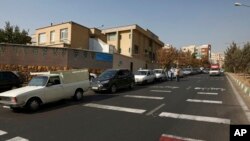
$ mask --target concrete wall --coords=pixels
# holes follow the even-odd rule
[[[146,64],[146,62],[138,59],[133,58],[118,54],[114,54],[113,63],[113,68],[125,68],[130,70],[131,69],[131,62],[133,65],[133,70],[131,70],[134,74],[139,68],[145,68]]]

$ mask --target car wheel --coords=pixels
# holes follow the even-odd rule
[[[82,90],[78,90],[75,92],[74,99],[77,101],[79,101],[83,99],[83,91]]]
[[[28,109],[28,110],[33,112],[38,110],[39,109],[41,105],[41,101],[36,98],[32,98],[34,99],[30,99],[27,103],[26,106]]]
[[[110,88],[111,93],[116,93],[117,89],[116,85],[113,84]]]

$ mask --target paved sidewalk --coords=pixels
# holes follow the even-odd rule
[[[241,77],[236,75],[237,74],[231,73],[227,73],[225,74],[229,76],[231,80],[233,80],[237,83],[240,88],[244,93],[245,94],[248,96],[250,96],[250,84],[246,81],[248,80],[243,80]]]

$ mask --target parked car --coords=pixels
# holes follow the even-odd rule
[[[21,78],[18,74],[17,72],[7,71],[0,71],[0,92],[3,92],[4,91],[13,89],[18,88],[22,86],[23,82]]]
[[[202,71],[203,73],[208,74],[209,72],[209,68],[204,68]]]
[[[127,69],[108,69],[99,75],[98,77],[93,79],[91,83],[91,89],[96,92],[103,91],[110,91],[111,93],[115,93],[118,89],[123,88],[134,88],[135,82],[134,75]]]
[[[151,83],[155,81],[156,80],[156,76],[154,72],[152,70],[146,69],[141,69],[143,70],[139,70],[135,73],[134,77],[135,75],[135,82],[138,84],[142,84]]]
[[[154,71],[156,78],[156,80],[161,81],[167,80],[167,75],[164,69],[156,69],[152,70]]]
[[[76,70],[72,71],[66,71],[46,72],[32,73],[32,75],[36,75],[31,80],[28,85],[28,86],[1,93],[0,94],[0,103],[4,105],[9,107],[14,110],[21,108],[26,108],[30,110],[30,111],[34,111],[38,110],[41,105],[47,103],[57,101],[63,99],[69,98],[73,98],[76,100],[80,100],[83,98],[83,94],[89,87],[89,79],[88,74],[89,76],[88,70]]]
[[[191,75],[192,73],[192,68],[183,68],[183,74],[186,75]]]

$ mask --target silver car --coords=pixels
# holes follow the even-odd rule
[[[143,70],[139,70],[135,73],[134,78],[135,76],[135,83],[140,84],[142,84],[151,83],[155,81],[156,77],[155,73],[151,70],[147,69],[141,69]]]

